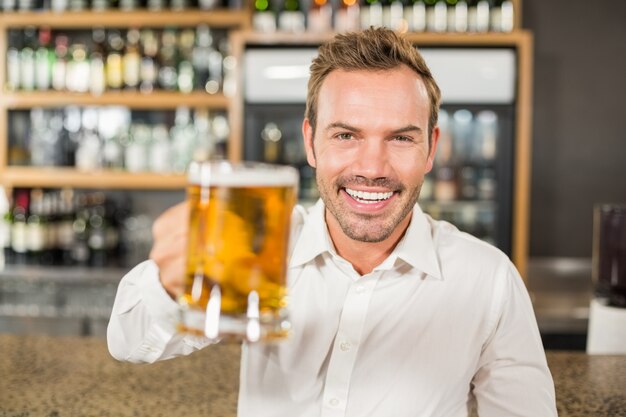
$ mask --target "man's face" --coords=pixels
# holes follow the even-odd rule
[[[397,227],[406,227],[413,207],[417,200],[425,174],[431,170],[439,131],[433,128],[430,150],[428,140],[429,101],[427,91],[420,77],[406,66],[400,66],[396,69],[383,71],[333,71],[327,76],[320,89],[317,106],[317,124],[313,138],[312,127],[306,119],[302,125],[308,163],[316,169],[317,186],[327,209],[326,219],[331,234],[340,230],[351,239],[364,242],[379,242],[388,238]]]

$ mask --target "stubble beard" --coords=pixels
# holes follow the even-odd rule
[[[381,218],[381,216],[353,213],[341,202],[340,190],[345,187],[345,183],[354,184],[354,181],[338,179],[335,184],[329,184],[317,177],[318,190],[327,210],[336,220],[345,235],[355,241],[367,243],[376,243],[381,242],[389,238],[399,225],[412,211],[418,199],[423,181],[419,182],[413,189],[408,190],[401,184],[400,194],[392,198],[401,198],[408,193],[400,210],[392,212],[387,218]]]

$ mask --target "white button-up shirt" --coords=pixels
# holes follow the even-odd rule
[[[292,331],[288,340],[275,344],[243,344],[238,416],[243,417],[344,417],[467,417],[469,408],[475,401],[480,417],[507,417],[511,416],[556,417],[554,390],[529,297],[523,283],[514,267],[502,252],[446,223],[432,220],[416,206],[408,229],[392,254],[369,274],[360,276],[348,262],[336,254],[325,225],[324,205],[320,202],[307,212],[295,210],[288,278]],[[188,353],[205,345],[174,331],[178,308],[159,284],[157,266],[150,261],[135,267],[121,282],[108,330],[109,349],[116,358],[136,362],[148,362]]]

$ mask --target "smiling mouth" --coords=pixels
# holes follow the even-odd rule
[[[357,201],[361,203],[367,204],[371,204],[387,200],[393,196],[394,192],[370,192],[353,190],[348,188],[344,188],[347,194]]]

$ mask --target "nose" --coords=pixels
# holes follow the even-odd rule
[[[359,146],[356,160],[353,164],[353,175],[360,176],[371,179],[382,178],[389,176],[389,162],[384,140],[372,139],[369,138],[362,141]]]

